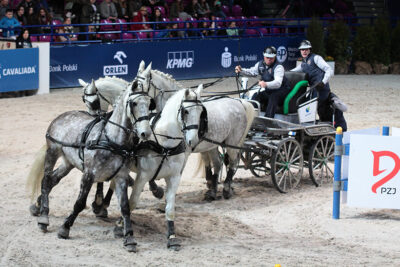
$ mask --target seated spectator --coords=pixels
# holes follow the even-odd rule
[[[171,32],[170,30],[167,36],[169,38],[178,38],[179,36],[178,25],[179,24],[176,23],[172,24],[171,29]]]
[[[151,21],[154,22],[163,22],[163,18],[161,12],[162,11],[158,8],[155,8],[153,15],[152,13]],[[154,29],[157,30],[162,30],[166,28],[166,24],[160,23],[158,23],[154,25]]]
[[[115,4],[110,0],[104,0],[100,5],[99,7],[100,13],[102,19],[107,19],[113,21],[117,20],[118,14]]]
[[[191,0],[191,2],[186,6],[185,10],[187,14],[188,14],[193,18],[199,19],[199,16],[197,12],[198,8],[199,5],[198,0]]]
[[[25,10],[28,10],[31,6],[34,10],[34,12],[37,12],[38,11],[38,7],[34,1],[32,0],[23,0],[18,6],[18,7],[23,6]]]
[[[48,13],[46,9],[40,7],[39,12],[37,19],[37,24],[40,25],[50,25],[52,20],[52,18],[49,13]],[[40,30],[41,33],[50,33],[51,29],[50,27],[41,27]]]
[[[208,2],[207,4],[207,0],[200,0],[200,1],[196,7],[197,9],[196,11],[199,17],[204,17],[209,18],[211,16],[211,12]]]
[[[26,12],[27,25],[38,25],[38,17],[36,13],[34,12],[34,8],[32,7],[30,7]],[[30,28],[30,33],[35,34],[40,32],[38,28]]]
[[[15,38],[16,33],[15,32],[15,28],[19,27],[21,26],[17,19],[13,17],[13,10],[11,9],[7,9],[6,12],[5,17],[3,17],[0,21],[0,28],[2,28],[3,29],[2,34],[3,32],[3,37]]]
[[[209,36],[210,34],[209,30],[208,29],[208,22],[204,21],[202,21],[199,26],[200,29],[201,27],[201,31],[200,31],[203,36]]]
[[[7,10],[10,9],[9,0],[1,0],[0,3],[0,19],[4,17],[6,13]]]
[[[126,19],[124,20],[129,21],[130,17],[129,10],[129,6],[126,0],[118,0],[114,1],[114,2],[117,12],[118,16],[117,17],[121,19]]]
[[[155,7],[160,6],[161,6],[167,9],[168,7],[165,2],[164,0],[144,0],[143,3],[143,5],[151,8],[152,12],[152,14],[154,13],[155,9]]]
[[[185,13],[184,5],[182,1],[183,0],[175,0],[172,4],[170,10],[170,19],[172,20],[175,18],[179,18],[183,20],[186,20],[191,17],[186,11]]]
[[[193,23],[192,23],[188,21],[185,22],[186,30],[186,37],[194,37],[199,35],[199,34],[198,30],[194,27]]]
[[[226,31],[221,29],[221,28],[218,24],[216,20],[216,16],[214,15],[212,15],[211,18],[211,20],[214,20],[211,22],[210,29],[211,27],[211,32],[209,32],[213,35],[225,35],[226,33]]]
[[[231,21],[230,23],[229,21],[228,29],[226,29],[226,34],[229,36],[238,36],[239,34],[239,30],[237,28],[236,23],[235,21]]]
[[[25,10],[23,6],[19,6],[15,15],[15,17],[19,22],[22,25],[27,25],[27,19],[24,13],[25,13]]]
[[[100,15],[99,10],[96,4],[96,0],[90,0],[85,4],[83,5],[81,14],[79,22],[81,24],[92,24],[92,23],[96,24],[100,23]],[[80,30],[81,32],[85,32],[89,31],[89,27],[86,25],[85,26],[81,26]],[[99,30],[99,26],[93,26],[94,29],[91,30]],[[84,35],[80,35],[79,37],[84,38]]]
[[[149,20],[147,14],[147,8],[146,6],[142,6],[138,15],[133,18],[133,22],[149,22]],[[131,26],[131,30],[137,31],[146,30],[151,30],[151,25],[149,24],[132,24]],[[149,39],[151,37],[150,34],[148,35]]]
[[[77,36],[73,34],[75,31],[73,27],[72,25],[71,27],[71,18],[69,17],[65,17],[64,20],[63,25],[66,25],[63,28],[63,30],[67,37],[67,41],[77,41]]]
[[[16,48],[32,48],[32,44],[30,38],[29,30],[27,29],[22,29],[22,30],[19,36],[17,37],[16,42]]]
[[[215,0],[212,8],[213,15],[216,17],[220,17],[225,19],[226,18],[226,14],[222,11],[221,5],[221,1],[217,0]]]
[[[144,6],[142,0],[132,0],[134,1],[129,1],[128,6],[129,12],[129,16],[132,18],[136,16],[138,14],[141,7]]]

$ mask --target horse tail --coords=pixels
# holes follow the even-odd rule
[[[241,138],[239,142],[239,146],[241,146],[243,144],[249,130],[251,126],[255,116],[255,110],[253,105],[247,101],[243,100],[242,99],[242,103],[246,111],[247,125],[242,137]]]
[[[32,201],[38,196],[41,189],[41,182],[44,176],[44,167],[45,159],[47,148],[47,144],[43,145],[36,155],[33,163],[27,178],[26,187],[28,194],[30,194],[31,201]]]

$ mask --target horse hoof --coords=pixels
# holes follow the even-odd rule
[[[31,215],[36,217],[39,216],[40,212],[40,207],[37,207],[36,204],[32,204],[29,208],[29,210]]]
[[[154,197],[159,198],[157,199],[162,199],[164,195],[164,191],[162,187],[156,187],[158,188],[152,191]]]
[[[124,236],[123,233],[123,227],[121,226],[115,226],[113,231],[115,239],[116,238],[122,238]]]
[[[224,188],[223,193],[223,197],[226,199],[230,199],[233,195],[233,191],[232,189],[228,190],[225,190]]]
[[[137,252],[137,250],[136,245],[127,245],[123,247],[129,252],[135,252],[133,253]]]
[[[45,224],[38,223],[38,226],[40,230],[44,233],[48,232],[47,231],[47,226],[49,225]]]
[[[102,207],[99,213],[96,213],[96,217],[101,218],[106,218],[108,217],[108,213],[107,209],[106,209]]]
[[[217,193],[213,190],[208,190],[205,194],[204,200],[205,199],[207,201],[213,201],[217,199],[216,194]]]
[[[61,226],[59,229],[57,236],[58,234],[58,238],[63,239],[67,239],[69,236],[69,231],[71,231],[64,226]]]
[[[101,211],[103,207],[102,205],[96,205],[98,204],[94,201],[93,203],[92,201],[92,210],[95,215],[98,215]]]
[[[170,238],[169,240],[168,238],[167,248],[175,251],[179,251],[181,248],[181,241],[177,238]]]

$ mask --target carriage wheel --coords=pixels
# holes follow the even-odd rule
[[[335,139],[331,136],[323,136],[316,141],[313,145],[309,154],[309,171],[310,177],[313,182],[316,186],[320,186],[324,183],[329,183],[333,181],[334,167],[334,153]]]
[[[299,183],[302,176],[304,163],[302,150],[300,144],[293,138],[288,138],[281,141],[278,145],[277,149],[273,153],[271,161],[271,175],[272,181],[277,190],[282,193],[286,193],[295,188]]]
[[[261,177],[269,174],[270,167],[268,161],[268,157],[264,155],[255,153],[253,152],[248,152],[251,153],[249,159],[250,157],[250,163],[249,168],[252,174],[256,177]]]

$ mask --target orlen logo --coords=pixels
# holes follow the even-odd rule
[[[193,66],[194,62],[194,51],[177,51],[175,52],[168,52],[168,59],[166,69],[185,68],[190,68]]]
[[[283,62],[286,60],[287,56],[287,51],[285,47],[284,46],[280,46],[279,48],[278,46],[277,52],[277,56],[278,62],[282,63]]]
[[[104,76],[119,75],[127,75],[128,73],[128,65],[122,65],[123,64],[123,60],[127,58],[127,55],[122,51],[117,51],[113,57],[113,59],[117,60],[121,65],[114,65],[103,66],[103,74]]]
[[[392,171],[374,184],[373,185],[371,189],[373,193],[377,193],[377,189],[383,185],[396,176],[400,169],[400,158],[394,153],[390,151],[371,151],[373,155],[374,159],[373,164],[373,176],[377,176],[385,171],[386,171],[386,169],[380,170],[379,165],[380,167],[380,158],[383,157],[389,157],[393,159],[394,163],[394,167]],[[395,194],[396,190],[395,188],[381,188],[381,193],[389,193],[386,191],[393,189],[394,189],[394,193],[391,194]]]

